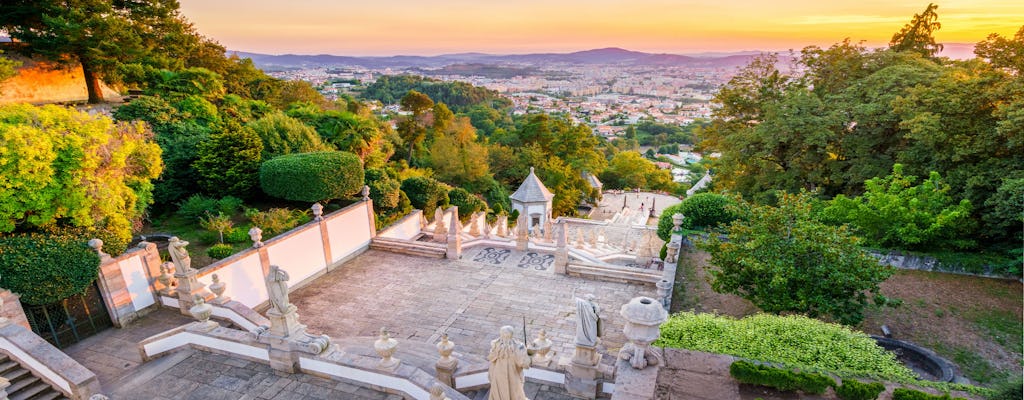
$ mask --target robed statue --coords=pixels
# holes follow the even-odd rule
[[[175,273],[178,275],[184,275],[191,271],[191,261],[189,253],[185,247],[190,243],[182,240],[175,236],[170,238],[168,242],[168,251],[175,268]]]
[[[530,367],[530,359],[524,344],[513,338],[513,327],[504,325],[500,330],[500,338],[491,341],[491,348],[487,358],[490,364],[488,371],[488,376],[490,383],[489,395],[488,400],[528,400],[525,394],[524,387],[525,381],[524,370]]]
[[[596,347],[601,333],[601,323],[599,315],[600,310],[594,301],[595,296],[591,294],[587,294],[582,298],[576,297],[575,302],[577,314],[577,326],[575,340],[576,346]]]
[[[266,280],[266,284],[268,291],[269,301],[272,309],[276,311],[280,314],[286,314],[289,310],[291,306],[288,296],[289,290],[287,282],[290,278],[286,271],[282,270],[279,266],[271,265]]]

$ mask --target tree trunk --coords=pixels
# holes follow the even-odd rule
[[[104,100],[101,86],[99,78],[90,66],[85,62],[81,62],[88,95],[88,103],[93,104],[102,103]]]

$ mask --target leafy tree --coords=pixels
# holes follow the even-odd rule
[[[999,238],[1009,239],[1019,243],[1023,242],[1024,228],[1024,178],[1008,179],[1003,180],[996,193],[987,200],[986,204],[992,211],[985,215],[985,223],[995,232],[1001,232]]]
[[[933,57],[944,48],[942,44],[936,43],[934,39],[934,32],[941,28],[941,23],[938,22],[938,16],[936,12],[938,5],[930,3],[921,14],[915,14],[910,23],[906,25],[892,37],[889,46],[893,51],[900,52],[908,51],[918,53],[926,57]]]
[[[378,169],[366,169],[364,173],[365,183],[370,189],[370,197],[373,201],[375,209],[389,210],[398,207],[401,197],[400,182],[387,174],[384,170]]]
[[[252,129],[260,138],[263,144],[262,159],[268,160],[279,155],[295,153],[304,153],[333,150],[331,146],[322,143],[320,137],[315,130],[296,119],[290,117],[279,111],[275,111],[264,116],[259,119],[249,122],[246,126]]]
[[[224,244],[224,231],[230,231],[233,227],[233,223],[229,215],[219,213],[215,215],[209,213],[204,217],[200,219],[200,226],[203,228],[213,232],[217,232],[219,236],[219,243]]]
[[[1018,77],[1024,75],[1024,25],[1016,33],[1012,39],[1004,38],[997,34],[991,34],[983,41],[976,44],[974,52],[979,57],[987,59],[994,66],[998,68],[1005,68],[1014,71]]]
[[[875,178],[865,182],[866,191],[862,196],[851,199],[839,194],[822,212],[822,218],[833,223],[850,223],[854,228],[856,233],[863,236],[869,245],[910,249],[926,249],[949,245],[962,248],[972,245],[973,241],[962,236],[968,229],[971,204],[969,200],[954,201],[948,195],[949,185],[944,183],[937,172],[932,172],[928,179],[915,186],[916,176],[904,176],[902,164],[895,164],[891,174],[883,178]]]
[[[698,247],[710,253],[712,287],[716,292],[736,294],[752,302],[763,311],[774,313],[792,312],[806,314],[811,317],[825,317],[850,325],[858,324],[864,318],[863,311],[871,298],[884,304],[885,298],[879,294],[879,284],[892,274],[891,268],[883,266],[859,247],[861,241],[851,234],[846,227],[834,227],[817,222],[812,215],[809,193],[795,195],[779,193],[779,207],[763,206],[746,206],[739,209],[740,217],[727,227],[728,241],[724,241],[715,236],[698,243]]]
[[[448,193],[451,205],[458,207],[458,212],[461,219],[467,218],[474,213],[479,211],[483,211],[487,209],[487,204],[482,200],[468,191],[460,187],[456,187],[451,189]]]
[[[198,158],[194,161],[193,165],[198,174],[197,180],[199,185],[205,192],[218,196],[225,196],[230,195],[243,198],[249,197],[257,184],[263,146],[258,135],[249,128],[235,125],[229,126],[223,131],[210,135],[209,140],[199,143],[197,147]]]
[[[2,55],[4,51],[0,51],[0,82],[1,82],[18,74],[16,69],[21,65],[21,62],[19,61],[12,60]]]
[[[639,188],[658,190],[670,190],[673,184],[670,172],[666,170],[662,170],[636,152],[627,151],[616,154],[611,160],[608,167],[600,174],[600,178],[606,187],[614,189]]]
[[[0,232],[23,231],[55,226],[70,226],[108,230],[123,240],[130,239],[132,226],[139,223],[152,199],[152,180],[159,175],[163,167],[160,157],[160,149],[152,140],[152,133],[141,124],[115,122],[108,118],[51,105],[39,107],[23,104],[0,106],[0,184],[4,189],[0,194]]]
[[[425,123],[426,112],[434,106],[434,102],[426,95],[411,89],[401,100],[402,109],[411,113],[411,117],[402,119],[398,125],[399,136],[409,145],[409,151],[407,160],[411,165],[414,147],[421,143],[426,137],[426,121]]]
[[[208,100],[218,99],[225,94],[224,82],[220,75],[205,68],[193,67],[175,71],[151,69],[147,75],[148,82],[146,93],[150,95],[156,95],[166,98],[177,98],[189,96],[198,96]]]
[[[430,165],[439,180],[457,186],[478,186],[489,174],[488,163],[488,150],[486,146],[476,141],[476,131],[467,117],[461,117],[449,124],[449,129],[443,133],[438,132],[434,141],[430,147]]]
[[[297,119],[315,128],[322,138],[328,143],[335,146],[339,150],[354,153],[362,159],[367,167],[381,167],[394,152],[392,145],[387,139],[387,135],[393,134],[389,126],[384,124],[369,114],[358,114],[347,111],[323,110],[317,105],[307,104],[293,104],[287,111],[287,115]]]
[[[287,154],[268,160],[262,164],[259,170],[260,185],[264,192],[273,197],[294,201],[313,202],[324,202],[351,196],[359,192],[364,185],[362,162],[353,154],[345,152],[329,151],[324,152]]]

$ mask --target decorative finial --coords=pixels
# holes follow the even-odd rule
[[[323,207],[319,202],[312,204],[311,208],[313,216],[313,221],[319,221],[323,220],[322,214],[323,212]]]
[[[530,169],[530,174],[534,174],[534,167],[531,166]]]

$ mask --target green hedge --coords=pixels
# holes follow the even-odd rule
[[[809,394],[822,394],[835,383],[832,378],[815,373],[797,372],[763,365],[759,365],[740,360],[730,364],[730,375],[743,383],[760,385],[774,388],[783,391],[799,391]]]
[[[893,394],[892,399],[895,400],[967,400],[959,397],[955,398],[951,398],[948,394],[939,395],[935,395],[911,389],[901,388],[895,388]]]
[[[482,211],[487,209],[487,205],[484,201],[462,188],[453,188],[448,193],[450,204],[458,207],[459,219],[465,219],[475,212]]]
[[[916,381],[916,375],[896,360],[894,355],[878,346],[874,340],[864,333],[854,331],[841,325],[828,323],[801,316],[778,316],[766,314],[759,314],[740,319],[723,316],[682,312],[672,316],[661,328],[661,336],[656,345],[732,355],[744,358],[782,364],[804,370],[830,373],[842,377],[869,377],[881,380],[895,380]]]
[[[234,253],[233,247],[228,244],[215,244],[207,249],[206,254],[210,257],[216,259],[222,259],[228,257]]]
[[[354,195],[362,189],[364,182],[364,173],[361,160],[354,154],[345,152],[316,152],[283,155],[264,162],[261,166],[259,174],[261,189],[270,196],[287,200],[307,202],[309,203],[343,198]]]
[[[98,275],[100,260],[96,252],[87,245],[88,239],[79,236],[31,233],[32,234],[10,234],[0,237],[0,286],[10,290],[21,295],[21,302],[32,305],[43,305],[53,303],[76,294],[81,294],[91,285]]]
[[[439,207],[443,208],[449,205],[448,189],[443,184],[433,179],[421,177],[412,177],[402,181],[400,188],[408,197],[413,208],[422,210],[429,220],[434,216],[434,210]]]
[[[844,379],[841,386],[835,387],[835,392],[840,399],[847,400],[874,400],[885,390],[885,386],[880,382],[865,383],[852,379]]]

